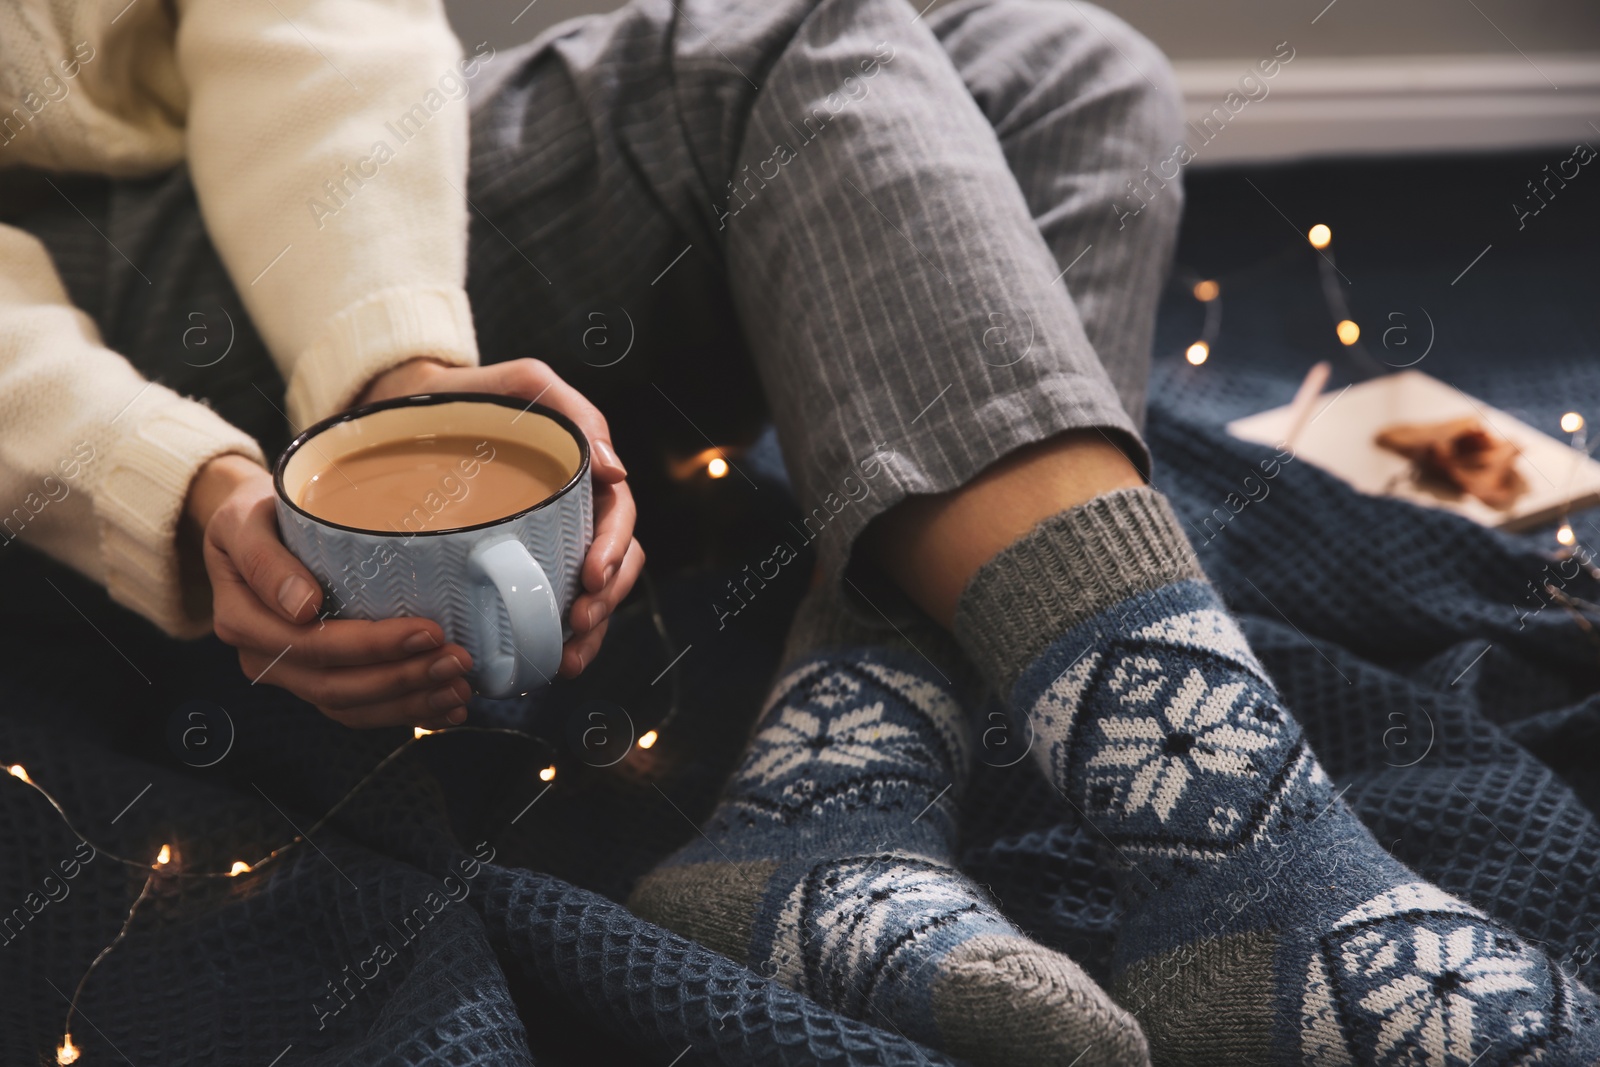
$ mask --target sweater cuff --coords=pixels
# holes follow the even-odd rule
[[[287,396],[288,416],[297,432],[351,405],[373,377],[411,359],[426,356],[454,366],[475,366],[479,362],[470,305],[465,291],[458,287],[396,287],[381,291],[340,311],[294,365]]]
[[[146,417],[114,443],[94,498],[107,591],[115,601],[141,614],[175,638],[203,637],[210,629],[209,612],[198,612],[194,605],[210,603],[203,590],[185,590],[178,556],[177,531],[191,482],[205,462],[225,454],[240,454],[265,466],[265,457],[256,441],[201,404],[171,395],[172,402]]]

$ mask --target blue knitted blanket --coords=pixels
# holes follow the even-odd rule
[[[548,791],[535,772],[549,760],[540,746],[496,735],[430,738],[381,771],[313,839],[262,870],[226,880],[156,880],[134,923],[85,987],[72,1033],[88,1064],[539,1063],[911,1064],[948,1062],[896,1034],[837,1016],[729,961],[631,915],[617,903],[636,876],[694,832],[738,748],[770,671],[794,589],[774,591],[767,621],[685,660],[674,680],[682,710],[656,749],[616,762],[571,759],[572,739],[596,724],[642,730],[651,692],[627,703],[578,689],[526,712],[526,722],[550,736],[561,772]],[[1287,400],[1304,367],[1195,368],[1169,363],[1158,369],[1148,426],[1159,484],[1194,530],[1200,556],[1348,800],[1394,855],[1513,927],[1593,985],[1600,908],[1600,639],[1545,587],[1579,604],[1600,598],[1588,573],[1556,559],[1551,536],[1505,537],[1449,515],[1357,495],[1303,462],[1260,476],[1270,451],[1225,437],[1225,419]],[[8,574],[0,613],[16,646],[1,653],[0,761],[23,763],[89,837],[124,855],[153,857],[168,842],[178,869],[212,869],[264,856],[334,804],[406,735],[345,732],[278,690],[250,686],[220,644],[167,642],[37,557]],[[86,851],[34,791],[0,779],[0,1062],[50,1062],[75,983],[120,926],[144,876]],[[1103,975],[1119,909],[1091,837],[1029,766],[980,765],[968,807],[964,862],[1021,926]],[[1574,395],[1600,399],[1600,371],[1578,361],[1548,366],[1537,390],[1519,373],[1471,370],[1453,380],[1484,398],[1547,424]],[[664,588],[666,622],[682,645],[695,639],[718,574]],[[615,629],[610,655],[647,657],[654,624],[638,612]],[[1580,516],[1579,537],[1600,537]]]

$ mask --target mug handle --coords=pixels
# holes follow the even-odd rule
[[[510,538],[480,542],[469,554],[469,568],[478,588],[474,589],[479,611],[491,620],[496,618],[493,599],[482,595],[492,590],[507,609],[514,652],[508,656],[494,651],[477,664],[478,689],[485,697],[498,698],[519,695],[553,680],[560,665],[563,637],[559,609],[554,592],[543,569],[518,539]],[[498,640],[485,640],[484,649],[498,649]],[[484,629],[495,630],[492,622]]]

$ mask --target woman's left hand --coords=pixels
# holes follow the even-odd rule
[[[594,660],[606,632],[610,615],[630,592],[644,565],[644,552],[632,535],[637,511],[626,480],[627,473],[611,445],[608,424],[597,408],[542,361],[526,358],[479,367],[451,367],[431,359],[420,358],[400,365],[374,378],[356,403],[431,392],[481,392],[508,395],[549,406],[574,420],[591,445],[595,518],[594,538],[582,570],[583,593],[575,600],[570,617],[575,636],[565,644],[559,674],[573,678]]]

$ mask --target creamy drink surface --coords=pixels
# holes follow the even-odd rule
[[[325,464],[306,484],[296,503],[315,517],[355,529],[409,533],[453,529],[497,520],[524,510],[550,497],[570,480],[572,472],[553,455],[519,442],[468,435],[440,434],[387,442],[339,456]]]

